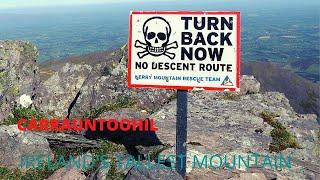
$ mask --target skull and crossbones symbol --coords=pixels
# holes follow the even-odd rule
[[[143,26],[143,30],[144,38],[146,43],[144,43],[138,40],[135,41],[135,47],[137,48],[141,48],[144,50],[142,51],[137,53],[138,57],[141,59],[147,55],[158,56],[164,55],[170,58],[170,59],[174,59],[175,58],[175,54],[167,51],[169,50],[178,48],[177,40],[169,44],[169,40],[171,32],[171,27],[170,25],[164,18],[160,17],[152,17],[145,21],[144,25]]]

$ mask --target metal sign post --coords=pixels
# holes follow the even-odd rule
[[[187,99],[187,95],[188,91],[186,90],[178,90],[177,93],[177,111],[176,132],[176,169],[179,174],[184,178],[185,178],[186,174],[186,155],[187,149],[186,145],[187,135],[187,103],[188,103]]]

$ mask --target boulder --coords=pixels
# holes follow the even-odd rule
[[[85,180],[86,178],[86,176],[81,172],[76,169],[73,168],[69,169],[61,168],[54,172],[47,180]]]
[[[241,81],[240,88],[240,94],[245,95],[243,94],[258,93],[260,92],[260,83],[256,80],[254,76],[248,75],[242,75],[241,78],[240,83]]]
[[[169,169],[169,168],[162,165],[159,165],[163,167],[157,167],[157,165],[156,164],[152,164],[151,167],[147,167],[147,163],[144,163],[140,166],[131,168],[127,174],[125,178],[125,180],[165,180],[170,179],[179,180],[183,180],[183,179],[176,171]]]
[[[102,166],[104,165],[100,164],[96,170],[89,175],[86,179],[87,180],[105,180],[108,173],[109,169]]]
[[[49,157],[47,156],[53,157],[53,154],[49,146],[48,142],[45,138],[35,134],[31,132],[23,132],[19,130],[15,124],[10,126],[0,126],[0,166],[3,166],[11,168],[20,168],[20,162],[21,158],[25,155],[42,156]]]
[[[38,52],[35,46],[34,46],[28,42],[16,41],[0,41],[0,121],[8,117],[19,100],[19,97],[23,95],[29,96],[33,100],[36,95],[36,89],[39,83],[40,79],[38,75],[38,67],[36,61],[38,56]]]
[[[49,180],[85,180],[86,178],[85,171],[88,170],[84,168],[89,167],[93,156],[89,153],[87,153],[79,156],[74,158],[78,160],[80,157],[80,168],[73,166],[69,167],[63,167],[55,171],[48,179]]]
[[[262,173],[241,173],[239,178],[232,178],[235,180],[250,180],[248,179],[253,180],[267,180],[266,176]]]

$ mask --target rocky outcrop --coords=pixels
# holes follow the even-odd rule
[[[35,91],[38,84],[39,84],[38,67],[36,63],[36,60],[38,56],[38,52],[35,46],[34,46],[28,42],[14,41],[0,41],[0,121],[8,117],[19,99],[20,96],[24,94],[30,96],[33,100],[35,97]]]
[[[37,91],[38,96],[35,103],[39,110],[43,111],[47,116],[54,117],[63,118],[68,115],[68,109],[70,105],[74,100],[76,98],[79,91],[82,87],[84,82],[87,78],[91,72],[92,67],[88,65],[72,64],[67,63],[63,68],[56,72],[47,80],[40,85]]]
[[[21,158],[26,155],[41,156],[47,157],[50,156],[53,158],[53,154],[49,146],[48,142],[45,138],[35,134],[31,132],[23,132],[19,130],[15,124],[10,126],[0,126],[0,166],[4,167],[15,168],[20,168]]]
[[[276,92],[269,92],[243,95],[235,99],[228,97],[217,97],[215,93],[207,92],[195,92],[189,93],[188,104],[188,130],[187,155],[188,157],[187,170],[190,176],[198,177],[207,176],[201,171],[192,168],[193,156],[203,157],[206,154],[212,154],[245,155],[249,152],[253,152],[261,154],[270,154],[270,144],[274,141],[271,135],[273,128],[261,117],[261,113],[268,112],[276,114],[275,119],[283,125],[293,136],[297,137],[297,141],[301,147],[294,149],[289,148],[281,152],[287,155],[291,155],[294,160],[292,169],[279,171],[273,170],[275,177],[280,177],[285,176],[294,179],[305,179],[309,177],[315,177],[320,174],[319,170],[314,170],[318,168],[319,159],[319,134],[319,126],[314,115],[300,115],[293,111],[288,100],[283,94]],[[166,142],[173,146],[161,153],[166,154],[175,154],[176,110],[176,101],[172,101],[161,109],[153,114],[152,117],[157,120],[159,128],[157,135],[161,142]],[[239,176],[247,171],[240,170],[235,172],[230,178],[237,174]],[[271,173],[261,168],[259,172],[266,176]],[[222,172],[218,175],[228,175],[228,172]],[[217,174],[213,173],[211,178],[217,178]]]
[[[36,105],[46,114],[57,117],[82,117],[87,116],[94,111],[106,105],[115,103],[120,101],[131,102],[138,109],[143,109],[151,112],[158,108],[169,100],[169,99],[175,92],[166,90],[136,89],[131,89],[127,87],[127,80],[126,69],[127,56],[126,47],[125,47],[113,53],[106,57],[105,62],[100,62],[96,64],[75,64],[67,63],[52,76],[41,85],[39,89],[39,97],[36,101]]]

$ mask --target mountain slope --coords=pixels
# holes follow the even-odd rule
[[[317,114],[319,122],[320,112],[320,88],[319,84],[313,83],[303,78],[289,70],[281,68],[281,67],[271,63],[265,62],[244,62],[241,67],[242,71],[241,74],[247,74],[254,75],[261,84],[262,91],[275,91],[279,92],[284,93],[286,97],[290,100],[290,104],[296,112],[301,113],[312,113]]]

